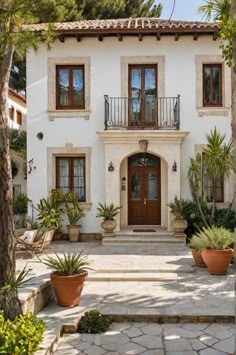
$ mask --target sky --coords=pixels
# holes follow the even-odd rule
[[[175,8],[172,17],[172,19],[181,20],[192,20],[201,21],[202,19],[202,15],[197,14],[197,10],[199,6],[203,5],[205,1],[203,0],[175,0]],[[160,3],[164,6],[163,7],[161,18],[168,19],[169,19],[173,8],[174,0],[156,0],[156,4]]]

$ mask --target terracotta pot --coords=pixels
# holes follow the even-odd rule
[[[223,275],[227,273],[227,269],[231,261],[233,254],[233,249],[218,250],[214,250],[207,249],[203,250],[202,255],[204,261],[208,268],[209,273],[215,275]]]
[[[104,220],[101,225],[105,232],[106,233],[113,233],[114,229],[115,229],[117,224],[115,220]]]
[[[57,297],[58,305],[64,307],[74,307],[78,305],[80,301],[80,297],[83,289],[84,283],[84,282],[87,278],[88,274],[87,272],[83,272],[83,273],[75,275],[66,276],[62,276],[55,273],[51,273],[51,280],[56,297]]]
[[[79,238],[80,229],[80,225],[67,225],[69,238],[70,242],[78,242]]]
[[[187,221],[183,219],[177,219],[175,218],[172,222],[172,227],[175,233],[183,233],[184,231],[187,227]]]
[[[198,251],[194,249],[191,249],[193,258],[197,266],[202,267],[206,267],[206,264],[205,264],[203,259],[201,253],[198,253]]]

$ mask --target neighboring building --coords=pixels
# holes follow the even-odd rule
[[[21,95],[12,89],[10,87],[8,94],[8,107],[9,111],[8,122],[8,127],[19,130],[26,130],[26,115],[27,111],[26,104],[26,98]],[[17,170],[17,174],[13,180],[13,185],[14,197],[20,193],[27,193],[27,184],[25,166],[25,159],[20,155],[11,149],[11,158],[16,164]]]
[[[56,24],[57,38],[50,52],[45,45],[41,45],[36,53],[31,52],[27,54],[28,142],[28,159],[33,159],[35,168],[28,177],[28,194],[35,204],[43,197],[47,196],[51,189],[58,188],[64,191],[76,191],[87,214],[82,223],[83,233],[100,232],[100,221],[96,219],[96,209],[99,201],[123,206],[118,222],[118,230],[128,225],[160,225],[170,229],[171,218],[167,204],[177,196],[191,198],[187,175],[190,158],[202,150],[206,142],[205,134],[215,127],[229,139],[231,135],[231,100],[230,71],[222,58],[218,40],[219,25],[214,23],[188,22],[142,18],[134,19],[84,21]],[[233,199],[231,178],[219,181],[215,189],[209,180],[205,188],[210,199],[215,194],[221,207]],[[31,26],[33,30],[39,31],[44,28],[43,24]],[[43,133],[43,139],[37,139],[38,133]]]

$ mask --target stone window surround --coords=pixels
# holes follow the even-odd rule
[[[124,97],[128,97],[128,69],[129,65],[136,64],[157,64],[157,95],[161,97],[165,97],[165,57],[163,56],[122,56],[121,59],[121,96]]]
[[[64,147],[53,147],[47,148],[47,189],[49,194],[52,189],[55,189],[56,185],[56,157],[77,157],[81,156],[85,157],[85,171],[86,193],[86,202],[80,202],[81,207],[88,210],[90,209],[92,204],[90,199],[92,198],[90,193],[91,189],[91,183],[90,179],[91,173],[91,160],[90,162],[91,148],[89,147],[75,147],[70,143],[66,143]]]
[[[48,112],[50,120],[61,117],[65,118],[70,117],[83,117],[84,119],[88,119],[91,112],[90,105],[90,84],[91,80],[90,73],[91,70],[90,65],[90,57],[49,57],[48,60]],[[85,91],[85,109],[80,109],[70,110],[66,109],[60,110],[56,109],[56,65],[84,65],[84,73],[85,81],[84,79]]]
[[[200,117],[205,116],[228,116],[231,107],[231,103],[230,98],[231,98],[230,85],[225,85],[228,78],[226,71],[226,66],[222,55],[196,55],[196,105],[198,113]],[[203,104],[203,64],[215,64],[222,64],[222,107],[204,107]]]
[[[230,194],[230,179],[225,177],[224,180],[224,201],[222,202],[216,202],[217,207],[228,207],[229,198],[228,197]],[[199,154],[198,153],[202,154],[203,150],[203,149],[207,147],[207,144],[196,144],[195,147],[195,155]]]

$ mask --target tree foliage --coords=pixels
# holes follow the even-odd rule
[[[231,0],[206,0],[204,5],[199,8],[199,12],[203,14],[203,18],[209,21],[209,20],[220,21],[221,25],[220,34],[221,42],[220,47],[222,50],[223,55],[228,65],[231,66],[233,65],[233,39],[236,34],[236,24],[234,19],[231,13]]]

